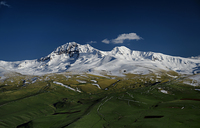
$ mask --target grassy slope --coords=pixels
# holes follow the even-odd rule
[[[200,120],[200,101],[192,100],[191,99],[198,99],[200,96],[200,92],[194,90],[194,87],[178,83],[168,76],[163,74],[159,79],[154,74],[142,76],[140,75],[127,74],[126,78],[117,78],[113,79],[91,75],[71,75],[71,78],[65,77],[69,74],[53,74],[40,77],[38,79],[35,83],[30,83],[31,76],[19,76],[11,77],[0,84],[0,127],[27,127],[50,128],[63,127],[76,128],[91,127],[95,128],[108,127],[112,128],[121,127],[167,127],[200,127],[199,118]],[[53,80],[75,88],[79,88],[83,93],[75,92],[59,85],[53,83]],[[99,85],[101,86],[102,90],[93,85],[91,80],[96,80]],[[146,116],[164,116],[161,118],[143,118]],[[87,84],[80,83],[75,80],[85,80]],[[164,94],[159,90],[164,90],[168,91],[168,94]],[[23,84],[22,80],[22,79],[30,82],[27,84]],[[180,100],[188,97],[190,100]],[[153,85],[157,81],[161,82],[161,83]],[[104,89],[108,87],[108,91]],[[172,73],[171,73],[171,75],[177,75]],[[165,82],[171,80],[171,82]]]
[[[79,120],[75,123],[70,126],[71,127],[81,128],[82,126],[89,127],[93,126],[95,128],[104,126],[105,127],[114,127],[112,128],[119,127],[159,127],[199,127],[200,125],[198,121],[200,118],[199,113],[200,115],[200,101],[186,100],[179,100],[185,98],[192,98],[196,99],[200,96],[199,92],[193,90],[189,90],[193,87],[182,85],[169,84],[171,85],[156,85],[153,87],[149,87],[141,88],[133,90],[128,90],[120,93],[116,93],[108,95],[105,99],[90,112],[90,114]],[[158,86],[164,88],[170,87],[171,93],[176,95],[165,94],[161,93],[157,88]],[[153,118],[149,119],[143,118],[146,116],[165,116],[161,118]],[[185,107],[182,109],[180,108]]]

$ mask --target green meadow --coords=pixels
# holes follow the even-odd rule
[[[121,128],[125,127],[130,128],[167,128],[171,127],[176,128],[200,128],[200,91],[194,89],[200,88],[199,86],[195,87],[184,84],[180,80],[182,76],[173,72],[161,72],[159,77],[155,74],[141,75],[131,74],[127,74],[123,77],[109,76],[98,76],[87,74],[74,74],[70,73],[54,74],[49,74],[42,76],[28,76],[17,74],[8,76],[0,82],[0,128],[83,128]]]

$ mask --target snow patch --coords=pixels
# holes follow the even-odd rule
[[[80,88],[76,88],[76,91],[80,93],[82,92],[78,89]]]
[[[32,78],[32,83],[35,83],[36,82],[38,78],[37,77],[33,77],[35,78]]]
[[[163,93],[167,94],[169,93],[165,90],[159,90]]]
[[[161,78],[161,76],[156,76],[157,78]]]
[[[188,84],[194,86],[200,86],[200,74],[196,74],[198,75],[193,75],[187,78],[192,79],[192,80],[191,84],[190,82],[185,82],[183,83]]]
[[[160,92],[167,94],[168,94],[168,91],[165,90],[160,87],[157,88],[161,91]]]
[[[63,83],[58,82],[54,81],[53,82],[53,83],[63,86],[69,89],[74,91],[81,92],[80,90],[75,90],[75,89],[63,84]]]
[[[97,81],[95,80],[91,80],[92,82],[97,83]]]
[[[64,76],[67,78],[71,78],[71,76]]]
[[[78,81],[80,83],[88,83],[86,81],[80,80],[75,80]]]
[[[187,84],[193,86],[198,86],[196,84],[192,82],[193,83],[188,82],[184,82],[182,83]]]
[[[173,76],[169,74],[166,73],[169,77],[176,78],[179,76]]]
[[[98,85],[100,84],[91,84],[96,86],[100,89],[102,88]]]
[[[196,89],[194,90],[200,91],[200,89]]]

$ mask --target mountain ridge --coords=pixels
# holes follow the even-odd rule
[[[3,69],[7,71],[12,71],[28,75],[41,75],[49,73],[58,73],[68,71],[96,73],[102,73],[102,71],[107,74],[114,75],[122,75],[125,73],[143,74],[147,74],[151,72],[156,72],[160,70],[165,70],[167,71],[172,70],[182,74],[193,74],[200,73],[200,60],[188,58],[179,57],[171,56],[160,53],[135,51],[123,46],[114,47],[111,51],[102,51],[92,47],[89,44],[81,45],[75,42],[69,42],[58,47],[52,52],[48,55],[39,59],[31,60],[16,61],[14,62],[0,61],[1,72],[3,72]]]

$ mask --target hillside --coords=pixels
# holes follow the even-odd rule
[[[174,72],[170,71],[171,72],[165,72],[161,75],[151,74],[146,75],[128,74],[124,77],[110,76],[97,76],[89,74],[74,74],[69,72],[61,73],[54,73],[40,76],[24,75],[13,73],[7,74],[5,79],[0,81],[0,127],[3,128],[13,127],[22,128],[26,127],[27,128],[76,128],[113,127],[117,128],[126,127],[138,127],[142,128],[149,127],[162,127],[166,128],[171,127],[182,127],[187,128],[200,126],[199,121],[200,98],[199,86],[190,86],[185,84],[184,77]]]

